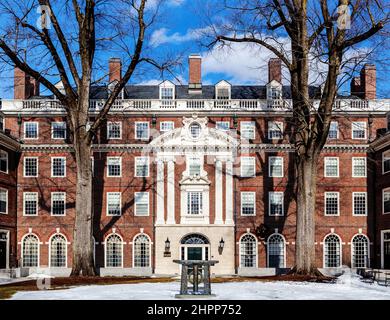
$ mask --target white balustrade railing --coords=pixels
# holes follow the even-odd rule
[[[290,111],[292,106],[292,101],[288,99],[265,100],[257,99],[233,99],[229,100],[217,99],[173,99],[169,100],[147,99],[117,99],[111,109],[111,111],[136,111],[149,110],[153,111],[166,110],[191,111],[203,110],[207,111],[218,110],[267,111]],[[50,110],[57,111],[64,111],[64,106],[57,100],[43,99],[37,100],[1,100],[1,111],[26,111],[37,112],[41,111],[45,112]],[[390,111],[390,100],[388,99],[370,101],[355,99],[341,99],[335,101],[334,110],[351,111],[367,110]],[[106,100],[90,100],[90,112],[98,112],[104,107]],[[318,108],[319,100],[313,102],[314,108]]]

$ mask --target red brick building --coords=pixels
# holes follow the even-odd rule
[[[292,114],[291,109],[290,88],[281,84],[281,62],[275,58],[269,61],[269,80],[266,86],[233,85],[224,80],[212,86],[202,84],[200,55],[189,58],[189,85],[176,85],[166,80],[159,85],[128,85],[107,117],[107,122],[96,135],[93,148],[94,214],[95,261],[101,275],[136,274],[179,274],[179,266],[173,263],[173,259],[216,259],[220,262],[211,271],[216,274],[271,274],[294,265],[296,204],[294,194],[294,153],[289,141]],[[75,195],[75,171],[64,108],[51,96],[40,96],[37,84],[16,71],[15,99],[2,102],[6,129],[23,142],[17,169],[17,259],[22,275],[38,271],[68,275],[71,266]],[[377,100],[375,90],[375,67],[366,64],[359,79],[353,79],[351,96],[337,98],[331,130],[319,167],[316,221],[317,266],[333,271],[345,266],[356,268],[372,266],[377,263],[375,238],[376,233],[373,192],[374,169],[368,160],[370,145],[379,130],[386,127],[386,113],[390,108],[390,100]],[[108,94],[109,86],[93,87],[90,114],[92,121]],[[121,76],[121,62],[113,58],[109,63],[111,84]],[[310,94],[315,106],[320,89],[312,86]]]
[[[389,179],[390,165],[390,146],[389,121],[386,129],[372,144],[372,162],[375,169],[375,174],[373,178],[373,183],[375,187],[375,203],[373,207],[373,216],[374,214],[376,228],[374,236],[376,265],[382,268],[390,269],[390,189],[390,183]]]
[[[15,138],[11,136],[9,130],[4,130],[4,115],[0,112],[0,277],[14,275],[9,272],[17,267],[17,208],[17,166],[19,162],[19,157],[18,152],[20,144]]]

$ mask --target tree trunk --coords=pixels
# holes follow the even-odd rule
[[[72,276],[95,276],[96,274],[93,255],[94,251],[94,244],[92,240],[93,235],[92,210],[92,195],[91,152],[91,145],[85,141],[85,129],[80,130],[75,132],[74,142],[76,166],[77,166],[77,172],[76,209],[73,244],[73,259]]]
[[[296,265],[292,272],[298,274],[320,276],[321,274],[316,267],[315,258],[315,217],[317,182],[317,163],[318,157],[308,158],[304,158],[300,157],[297,161],[297,212],[297,224],[296,247]]]

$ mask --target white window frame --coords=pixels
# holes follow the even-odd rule
[[[273,156],[268,158],[268,173],[269,177],[282,178],[284,177],[284,158],[279,156]],[[272,172],[271,167],[271,163],[273,159],[281,161],[281,175],[273,175]]]
[[[150,137],[150,123],[147,121],[139,121],[135,122],[134,130],[134,135],[136,140],[147,141],[149,141]],[[138,137],[137,134],[137,125],[141,124],[145,124],[146,122],[147,126],[147,136],[146,138]]]
[[[118,217],[122,216],[122,192],[106,192],[106,216],[113,217]],[[109,196],[115,194],[115,195],[119,194],[119,209],[120,213],[118,214],[110,214],[109,211]]]
[[[367,176],[367,158],[365,157],[353,157],[352,160],[352,177],[355,178],[366,178]],[[364,159],[365,165],[365,170],[364,175],[360,176],[355,175],[354,170],[355,166],[356,166],[354,161],[358,159],[359,160]]]
[[[368,257],[367,266],[364,268],[370,268],[370,241],[369,237],[366,234],[360,233],[356,234],[351,238],[350,244],[352,246],[350,247],[351,257],[351,268],[356,268],[354,265],[353,256],[354,258],[354,249],[353,240],[358,236],[362,236],[366,238],[367,242],[367,259]]]
[[[67,161],[66,157],[51,157],[51,177],[54,178],[65,178],[67,174],[66,165]],[[59,176],[55,175],[54,174],[54,160],[56,159],[63,159],[64,161],[64,175]]]
[[[2,172],[6,174],[8,174],[9,170],[9,154],[8,152],[4,150],[0,150],[0,159],[2,155],[5,155],[4,160],[5,158],[6,164],[6,171],[1,171],[0,169],[0,172]]]
[[[339,178],[340,174],[339,163],[339,157],[324,157],[324,177],[329,178]],[[327,167],[329,164],[327,163],[331,160],[335,160],[336,159],[337,161],[337,175],[328,175],[327,172]]]
[[[139,233],[133,237],[132,244],[132,264],[133,268],[138,268],[136,269],[143,268],[151,268],[152,262],[152,242],[150,236],[145,233]],[[135,249],[136,239],[140,236],[144,236],[148,238],[148,243],[149,257],[148,266],[146,267],[141,267],[135,266],[135,258],[136,254]]]
[[[51,125],[51,138],[54,140],[65,140],[67,137],[67,129],[66,122],[52,122]],[[55,138],[54,135],[54,127],[52,127],[56,124],[60,124],[64,125],[64,130],[65,136],[62,138]]]
[[[137,178],[145,178],[150,177],[150,157],[146,156],[141,156],[143,157],[135,157],[135,162],[134,171],[135,169],[134,176]],[[148,170],[147,175],[143,176],[139,176],[137,173],[137,166],[141,165],[140,164],[136,162],[141,162],[142,160],[143,159],[147,159],[147,166]]]
[[[168,132],[175,129],[175,122],[173,121],[161,121],[160,124],[160,132]],[[170,129],[163,129],[163,125],[167,125],[168,123],[171,124],[172,128]]]
[[[336,191],[331,191],[327,192],[324,192],[324,216],[334,217],[336,216],[340,216],[340,192]],[[337,194],[337,214],[329,214],[327,213],[326,204],[327,195],[332,193]]]
[[[195,190],[186,190],[185,195],[186,199],[185,208],[185,215],[188,217],[200,217],[205,216],[205,199],[204,192],[203,190],[199,190],[193,189]],[[188,211],[189,210],[187,209],[192,207],[190,202],[189,201],[191,197],[188,196],[192,193],[196,193],[200,195],[198,199],[199,201],[198,206],[199,204],[199,213],[197,214],[192,213]]]
[[[258,268],[259,253],[258,252],[258,240],[256,236],[253,234],[248,232],[241,235],[241,236],[238,243],[239,247],[239,268],[245,269],[249,269]],[[242,248],[242,239],[247,235],[249,235],[253,237],[255,241],[255,266],[253,267],[247,267],[243,266],[242,255],[243,257]]]
[[[330,127],[329,128],[328,139],[331,140],[335,140],[339,139],[339,125],[338,121],[331,121]],[[336,124],[336,136],[335,138],[329,137],[329,133],[331,132],[331,128],[332,124]]]
[[[134,216],[141,217],[146,217],[150,216],[150,193],[148,192],[135,192],[134,195]],[[137,197],[139,198],[138,196],[142,194],[144,197],[146,194],[147,198],[147,203],[148,207],[147,214],[139,214],[137,208],[137,204],[140,204],[138,203],[137,202]]]
[[[342,246],[343,243],[341,237],[337,234],[333,232],[328,234],[323,238],[322,246],[323,256],[323,267],[324,269],[341,268],[342,266],[343,249]],[[326,266],[325,253],[325,245],[326,245],[325,241],[328,236],[331,236],[329,235],[334,235],[339,239],[340,249],[339,266],[337,267],[328,267]]]
[[[386,215],[390,214],[390,210],[389,212],[385,212],[385,206],[384,195],[385,193],[389,193],[390,195],[390,188],[384,188],[386,189],[382,189],[382,215]]]
[[[240,121],[240,135],[241,139],[251,140],[255,140],[256,138],[256,125],[255,121]],[[242,133],[244,132],[243,127],[246,126],[251,126],[253,130],[253,134],[249,137],[247,137]],[[250,130],[246,130],[247,133]]]
[[[284,129],[284,123],[280,121],[268,121],[268,139],[271,140],[278,140],[283,139]],[[279,132],[280,132],[281,137],[272,137],[270,133],[277,130],[270,130],[273,129],[276,127],[277,127]]]
[[[123,268],[124,254],[124,245],[127,244],[123,241],[123,237],[117,233],[112,233],[106,236],[104,243],[104,267],[107,268],[115,268],[113,269]],[[114,267],[110,266],[107,266],[107,243],[108,239],[113,235],[114,235],[118,236],[121,240],[121,265],[119,266]]]
[[[352,139],[355,140],[366,140],[367,138],[367,122],[363,121],[355,121],[357,122],[352,122],[351,129],[352,129],[351,131]],[[363,130],[360,128],[363,123],[364,125],[364,137],[362,138],[356,138],[355,139],[354,134],[356,127],[356,125],[359,126],[360,130]]]
[[[281,217],[285,216],[284,207],[284,192],[276,191],[270,191],[268,194],[268,216],[271,217]],[[282,209],[282,214],[271,214],[271,197],[273,194],[277,194],[282,195],[282,203],[281,201]]]
[[[122,157],[107,157],[107,177],[120,178],[122,177]],[[113,160],[119,160],[120,174],[118,175],[110,175],[110,171],[109,168],[110,164],[109,162]]]
[[[25,121],[24,124],[24,139],[27,140],[35,140],[39,139],[39,122],[33,121]],[[27,138],[26,135],[26,124],[35,124],[37,128],[37,137],[33,138]]]
[[[34,236],[37,240],[37,266],[35,267],[26,267],[27,268],[39,268],[40,266],[40,247],[42,243],[40,241],[39,237],[34,233],[28,233],[24,235],[21,240],[21,250],[22,266],[24,267],[24,247],[25,243],[24,241],[27,236]]]
[[[240,203],[240,207],[241,216],[245,217],[248,216],[256,216],[256,192],[247,191],[243,191],[241,192]],[[244,214],[243,211],[243,196],[246,194],[251,194],[253,197],[253,203],[254,213],[252,214]]]
[[[51,192],[51,216],[56,217],[63,217],[67,215],[67,197],[66,192]],[[64,214],[60,215],[56,214],[53,214],[53,195],[55,194],[62,194],[64,198]]]
[[[390,229],[384,229],[386,230],[381,230],[381,268],[384,269],[384,244],[385,240],[384,239],[385,233],[390,233]]]
[[[215,129],[225,132],[229,132],[230,130],[230,121],[216,121],[215,128]],[[219,128],[219,127],[221,124],[225,124],[225,125],[227,124],[228,129]]]
[[[368,196],[367,192],[361,191],[363,192],[352,192],[352,215],[355,216],[363,216],[363,217],[368,215]],[[355,200],[355,194],[365,194],[365,214],[355,214],[355,203],[354,198]]]
[[[240,176],[244,178],[249,178],[256,177],[256,158],[254,157],[249,157],[245,156],[240,158]],[[253,171],[253,175],[243,175],[243,160],[245,160],[249,162],[249,158],[252,163],[253,161],[253,167],[254,167]]]
[[[38,177],[39,173],[39,158],[37,157],[31,157],[27,156],[29,157],[24,157],[23,162],[23,177],[26,178],[31,178]],[[36,175],[34,176],[26,176],[26,159],[36,159]]]
[[[49,246],[49,259],[48,263],[50,268],[55,268],[53,269],[62,268],[67,268],[68,266],[68,245],[69,243],[66,236],[64,234],[60,233],[55,233],[50,237],[48,242]],[[62,236],[65,240],[65,266],[57,267],[52,266],[51,259],[51,254],[52,238],[59,235]]]
[[[0,215],[8,215],[9,198],[8,195],[9,195],[8,190],[4,188],[0,188],[0,191],[5,191],[6,199],[6,207],[5,212],[0,212]]]
[[[269,248],[270,244],[269,241],[272,237],[276,236],[280,236],[283,240],[283,261],[284,259],[283,263],[283,267],[281,268],[286,268],[286,255],[287,257],[286,250],[286,241],[285,237],[281,234],[277,232],[276,232],[272,234],[267,238],[267,250],[266,248],[267,254],[267,267],[270,268],[270,252]]]
[[[39,197],[38,192],[33,192],[25,191],[27,192],[23,192],[23,216],[27,217],[31,217],[38,216],[39,212],[38,213],[39,207]],[[32,215],[33,214],[26,214],[25,200],[26,194],[35,194],[36,198],[36,214]]]
[[[121,140],[122,138],[122,122],[120,121],[109,121],[111,122],[107,122],[107,140]],[[110,137],[110,126],[113,125],[119,125],[119,130],[120,132],[119,137]]]
[[[390,172],[390,169],[389,171],[385,171],[385,167],[384,165],[386,160],[384,159],[388,159],[389,162],[390,160],[390,150],[388,150],[382,153],[382,174],[386,174],[386,173]]]

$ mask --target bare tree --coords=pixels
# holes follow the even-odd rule
[[[321,275],[315,266],[315,225],[317,173],[317,164],[322,150],[326,142],[332,116],[332,112],[343,65],[349,50],[356,49],[364,42],[384,34],[390,18],[388,1],[374,0],[341,0],[337,2],[328,0],[311,1],[303,0],[223,0],[222,19],[216,21],[211,14],[208,22],[214,32],[207,34],[212,38],[208,43],[209,47],[228,45],[232,43],[248,43],[266,48],[283,61],[289,73],[291,86],[293,121],[293,129],[291,141],[295,147],[297,179],[297,223],[296,246],[296,265],[292,272],[299,274]],[[309,74],[314,60],[324,67],[322,89],[319,105],[315,107],[309,93],[310,85]],[[214,12],[210,6],[210,12]]]
[[[69,0],[65,1],[47,0],[19,1],[7,0],[1,2],[2,19],[9,18],[9,26],[0,37],[0,47],[3,59],[32,77],[54,94],[66,110],[72,141],[77,170],[76,209],[73,244],[73,257],[72,276],[91,276],[96,274],[93,257],[92,222],[93,218],[92,203],[91,149],[94,135],[102,124],[116,99],[142,63],[151,64],[161,69],[167,67],[168,63],[162,66],[146,55],[146,32],[154,23],[159,13],[160,1],[154,1],[147,7],[147,0],[122,0],[118,1],[96,0]],[[104,51],[108,44],[118,50],[126,57],[127,67],[123,77],[110,85],[110,92],[104,104],[88,130],[91,85],[99,81],[96,52],[100,50]],[[30,61],[34,49],[39,60]],[[37,10],[42,13],[37,27]],[[64,90],[55,85],[60,80]],[[22,32],[26,37],[17,36]]]

